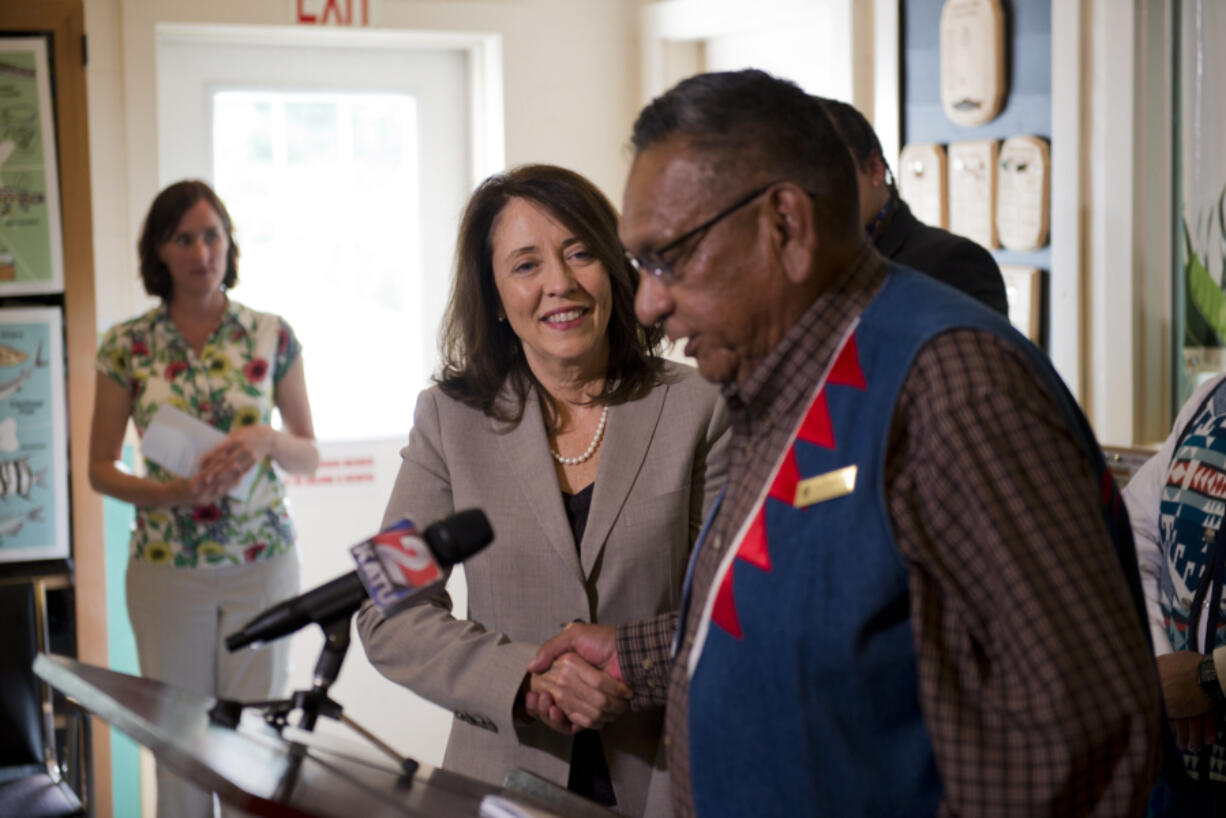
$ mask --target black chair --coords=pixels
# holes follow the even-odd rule
[[[0,818],[49,818],[53,816],[85,816],[87,807],[83,795],[88,781],[80,762],[87,739],[88,722],[83,712],[75,708],[57,718],[52,691],[31,672],[36,653],[47,648],[46,580],[40,578],[0,581]],[[61,764],[57,726],[63,730],[67,758]],[[68,782],[76,782],[76,791]]]

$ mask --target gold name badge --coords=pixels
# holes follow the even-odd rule
[[[798,483],[793,506],[797,508],[803,508],[821,502],[850,494],[854,489],[857,473],[857,466],[852,465],[802,480]]]

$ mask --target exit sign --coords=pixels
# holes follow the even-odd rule
[[[295,24],[342,27],[370,27],[374,22],[374,10],[379,0],[291,0],[293,17]]]

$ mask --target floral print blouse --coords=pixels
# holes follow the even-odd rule
[[[132,418],[141,437],[161,403],[168,403],[226,433],[234,427],[269,422],[275,400],[274,391],[300,353],[300,345],[289,325],[279,316],[259,312],[229,300],[219,326],[198,356],[171,321],[165,304],[113,327],[103,336],[95,367],[128,389],[132,398]],[[285,501],[285,487],[268,458],[261,463],[249,497],[245,502],[226,495],[217,503],[200,506],[137,507],[130,547],[133,559],[185,568],[207,568],[265,560],[290,549],[295,538]],[[178,476],[146,460],[148,478],[168,483]]]

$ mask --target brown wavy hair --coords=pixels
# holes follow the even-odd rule
[[[201,200],[206,200],[219,216],[229,243],[226,261],[226,271],[222,284],[223,289],[232,289],[237,283],[237,263],[239,248],[234,239],[232,221],[222,201],[207,183],[199,180],[185,180],[173,184],[161,191],[154,200],[145,219],[140,238],[137,244],[140,262],[140,273],[146,292],[168,304],[173,293],[173,282],[169,271],[158,256],[157,248],[172,237],[184,214]]]
[[[497,218],[511,199],[520,198],[543,207],[578,238],[603,265],[610,278],[611,313],[608,325],[609,355],[603,391],[592,399],[595,404],[610,405],[639,399],[660,381],[663,362],[658,352],[663,330],[639,325],[634,313],[634,300],[640,277],[627,261],[618,236],[618,215],[609,201],[589,180],[572,171],[547,164],[524,165],[486,179],[473,193],[464,212],[457,241],[455,275],[440,335],[443,364],[435,380],[446,394],[501,421],[518,424],[533,386],[543,401],[550,424],[557,422],[556,404],[533,375],[525,359],[521,342],[507,321],[499,322],[500,301],[494,281],[492,263],[492,234]],[[505,383],[510,383],[515,399],[511,404],[497,399]]]

